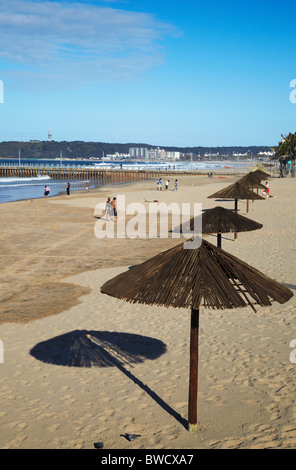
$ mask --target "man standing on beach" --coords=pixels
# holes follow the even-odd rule
[[[70,183],[68,181],[66,188],[66,192],[68,197],[70,194]]]
[[[116,202],[116,198],[115,196],[111,202],[112,212],[111,219],[113,215],[113,220],[116,219],[117,221],[117,213]]]
[[[47,186],[45,186],[45,190],[44,194],[48,199],[49,191],[50,193],[50,188]]]
[[[162,190],[162,182],[161,178],[159,178],[158,183],[157,190]]]

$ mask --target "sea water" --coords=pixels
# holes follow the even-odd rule
[[[50,192],[49,197],[55,196],[59,194],[66,194],[66,185],[69,181],[71,185],[71,191],[84,190],[87,182],[89,183],[89,188],[97,186],[98,182],[75,180],[63,180],[51,179],[48,175],[33,177],[28,178],[24,177],[0,177],[0,203],[39,198],[44,197],[44,189],[47,184],[50,188]],[[104,168],[140,170],[147,169],[178,171],[188,171],[197,170],[210,171],[225,167],[225,162],[174,162],[170,163],[166,162],[120,162],[116,161],[112,162],[82,162],[78,165],[71,161],[67,166],[83,168]],[[59,166],[58,162],[53,163],[41,160],[37,162],[41,166]],[[33,165],[31,161],[22,162],[22,166],[29,166]],[[237,164],[233,162],[229,164],[233,171],[237,168]],[[7,158],[7,161],[2,161],[1,164],[12,164]],[[15,166],[15,159],[12,165]],[[33,166],[37,166],[35,161]],[[241,162],[240,166],[244,166]]]
[[[44,194],[45,186],[49,185],[50,191],[49,197],[55,196],[61,194],[66,194],[66,184],[70,181],[70,192],[77,190],[81,190],[85,189],[86,181],[78,180],[60,180],[52,179],[48,176],[43,176],[28,178],[9,177],[0,178],[0,203],[40,198],[45,198]],[[94,185],[89,184],[90,188]]]

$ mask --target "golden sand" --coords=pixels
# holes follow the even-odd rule
[[[90,193],[29,201],[23,201],[0,205],[2,226],[0,339],[3,343],[4,351],[0,382],[1,421],[0,448],[93,448],[95,442],[102,441],[105,449],[296,448],[295,365],[290,359],[292,340],[296,338],[295,321],[295,297],[285,304],[259,309],[255,315],[251,309],[215,311],[201,309],[198,417],[198,433],[190,433],[184,426],[187,416],[190,311],[179,309],[132,305],[100,293],[100,285],[121,272],[180,242],[172,237],[164,239],[97,239],[93,232],[99,215],[94,208],[109,196],[126,195],[126,204],[138,202],[148,209],[150,201],[202,203],[204,209],[219,205],[233,209],[234,201],[216,201],[206,197],[235,181],[234,177],[220,178],[180,177],[178,191],[156,191],[156,181],[101,188]],[[262,230],[239,234],[236,242],[231,234],[223,234],[221,247],[294,291],[296,287],[295,248],[296,218],[293,203],[295,196],[295,180],[287,179],[270,179],[271,199],[251,202],[248,217],[263,224]],[[126,432],[141,435],[131,443],[123,437]],[[246,215],[246,202],[239,201],[240,214]],[[215,244],[215,236],[207,235],[206,239]],[[103,343],[105,348],[102,357],[98,353]],[[116,360],[108,360],[108,353],[115,355]]]

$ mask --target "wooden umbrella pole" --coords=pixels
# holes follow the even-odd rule
[[[246,213],[250,212],[249,211],[249,200],[247,199]]]
[[[221,241],[222,235],[223,234],[219,233],[217,235],[217,247],[220,248],[221,248]]]
[[[235,199],[235,211],[236,215],[238,211],[238,201],[239,200]],[[237,239],[237,232],[235,232],[234,237],[235,242]]]
[[[199,325],[199,309],[191,309],[191,324],[190,347],[190,361],[189,384],[189,393],[188,416],[188,430],[192,432],[197,432],[197,405],[198,383],[198,347]]]

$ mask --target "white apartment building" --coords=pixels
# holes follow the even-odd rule
[[[144,158],[148,157],[149,156],[148,151],[149,150],[145,147],[131,147],[129,150],[129,154],[131,157]]]
[[[146,158],[150,160],[179,160],[181,155],[181,152],[165,151],[164,149],[156,148],[143,148],[133,147],[129,149],[129,154],[131,157],[142,158]]]

